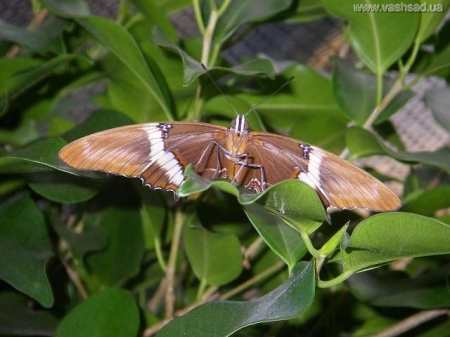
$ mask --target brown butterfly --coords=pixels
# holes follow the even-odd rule
[[[141,124],[115,128],[90,135],[66,145],[59,153],[60,158],[71,167],[81,170],[96,170],[131,177],[140,177],[144,184],[153,188],[176,191],[184,180],[184,170],[190,163],[199,175],[208,179],[225,178],[255,192],[259,193],[274,184],[287,179],[299,179],[315,189],[326,207],[330,206],[343,209],[364,208],[376,211],[390,211],[398,209],[401,205],[399,198],[382,183],[363,170],[327,151],[294,139],[275,134],[263,132],[250,132],[244,116],[238,116],[228,128],[212,124],[188,122],[168,122]]]

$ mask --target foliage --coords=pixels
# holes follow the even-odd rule
[[[448,80],[450,66],[448,24],[443,22],[450,0],[366,1],[218,0],[166,1],[122,0],[114,20],[93,15],[86,0],[33,1],[34,21],[28,30],[0,21],[1,52],[0,67],[0,279],[0,335],[38,336],[194,336],[263,335],[268,332],[282,336],[319,335],[370,335],[382,331],[393,336],[391,328],[414,335],[439,336],[448,331],[450,227],[450,152],[448,146],[433,152],[409,153],[388,120],[413,96],[410,88],[429,74]],[[224,181],[207,182],[188,170],[188,179],[178,193],[183,197],[175,202],[173,194],[142,187],[139,181],[70,169],[59,160],[58,151],[68,142],[99,130],[128,124],[165,120],[201,120],[227,125],[235,113],[230,103],[241,113],[255,107],[248,117],[253,128],[281,132],[355,159],[382,154],[411,166],[406,181],[396,181],[403,189],[403,208],[397,212],[374,215],[348,211],[326,213],[315,191],[299,181],[284,181],[259,195],[249,195]],[[330,79],[302,64],[257,58],[232,66],[221,57],[221,51],[253,28],[271,21],[301,22],[315,19],[329,14],[346,20],[345,35],[357,58],[359,66],[336,56]],[[424,102],[449,134],[449,88],[427,91]],[[200,35],[179,40],[169,17],[191,5]],[[356,10],[355,6],[413,6],[392,12]],[[204,73],[202,63],[227,96],[222,95]],[[434,6],[435,13],[419,10],[423,6]],[[427,316],[439,318],[417,327]],[[293,75],[293,81],[277,91]],[[84,91],[95,91],[86,99]]]

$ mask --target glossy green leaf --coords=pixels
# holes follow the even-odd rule
[[[213,233],[198,225],[194,216],[184,229],[184,244],[189,262],[196,276],[202,283],[210,285],[221,285],[226,284],[238,277],[242,270],[242,254],[240,248],[240,243],[238,239],[235,235],[229,234]]]
[[[65,142],[59,138],[46,138],[38,141],[30,145],[7,154],[0,156],[0,173],[26,173],[48,171],[52,169],[58,169],[62,166],[57,155],[58,151],[65,145]]]
[[[51,201],[62,203],[77,203],[91,199],[100,190],[103,185],[103,180],[98,180],[88,179],[66,174],[62,172],[54,171],[52,172],[39,172],[33,173],[28,176],[29,184],[32,190]]]
[[[425,94],[424,100],[427,107],[430,108],[436,121],[450,133],[450,116],[449,112],[450,106],[450,89],[447,87],[443,88],[428,90]]]
[[[53,58],[39,66],[32,69],[18,73],[14,74],[8,81],[9,95],[13,98],[29,89],[40,81],[53,74],[58,67],[70,62],[76,60],[88,63],[91,61],[89,59],[83,56],[75,54],[64,54]]]
[[[53,254],[44,218],[39,209],[27,193],[22,196],[0,206],[0,248],[0,278],[8,283],[18,290],[24,293],[37,301],[43,306],[48,308],[52,305],[54,300],[50,284],[46,274],[46,265],[49,259]]]
[[[87,226],[81,232],[68,227],[53,215],[51,223],[53,228],[64,241],[76,261],[83,264],[83,259],[87,253],[95,251],[100,251],[106,248],[108,241],[108,234],[100,228]]]
[[[13,58],[15,59],[8,58],[4,58],[0,59],[0,66],[2,70],[0,73],[0,89],[3,95],[5,90],[17,89],[13,86],[18,82],[13,82],[12,79],[16,75],[31,69],[35,69],[42,66],[43,62],[39,60],[35,59],[22,57],[23,58]]]
[[[334,63],[333,72],[333,87],[335,98],[341,109],[356,125],[362,126],[373,112],[377,105],[377,78],[372,74],[355,69],[348,60],[336,58]],[[377,119],[374,123],[379,123],[387,120],[390,116],[401,108],[413,95],[411,91],[403,91],[395,97],[391,103]],[[387,78],[383,78],[383,91],[385,95],[393,84],[394,80]]]
[[[88,220],[91,226],[99,229],[108,235],[108,244],[105,250],[98,252],[94,252],[88,255],[86,261],[90,268],[103,284],[108,285],[113,285],[121,283],[138,273],[141,261],[144,251],[144,244],[141,219],[139,209],[129,208],[110,207],[96,214],[90,215]]]
[[[412,212],[423,215],[429,216],[433,216],[436,211],[446,209],[450,207],[450,186],[438,186],[428,190],[421,191],[408,198],[404,205],[402,209],[407,212]]]
[[[5,336],[52,336],[58,322],[58,319],[48,311],[36,310],[36,308],[31,308],[29,300],[20,294],[3,290],[0,294],[0,335]]]
[[[173,40],[177,39],[177,33],[174,27],[170,21],[168,15],[164,11],[163,3],[155,1],[155,2],[144,0],[132,0],[131,2],[135,5],[142,14],[153,24],[161,29]]]
[[[352,159],[368,157],[368,156],[384,154],[385,153],[384,149],[380,144],[378,139],[369,131],[356,127],[352,127],[347,130],[346,135],[346,139],[347,145],[351,153],[351,157]]]
[[[142,202],[141,215],[143,226],[145,245],[145,249],[155,249],[158,254],[162,255],[161,251],[161,247],[170,240],[171,234],[168,217],[171,213],[167,211],[167,207],[160,195],[151,191],[145,190],[141,190],[142,194]]]
[[[82,123],[78,124],[73,128],[65,133],[61,137],[68,142],[70,142],[88,135],[97,132],[112,128],[133,124],[132,120],[124,114],[114,110],[104,109],[98,109],[90,114]]]
[[[0,38],[5,41],[9,41],[23,46],[35,51],[40,52],[53,52],[57,51],[53,48],[52,41],[54,37],[50,35],[48,31],[45,31],[41,29],[30,29],[23,27],[13,25],[5,21],[0,20]],[[59,27],[51,27],[56,30],[56,34],[60,33],[62,28],[65,26],[62,20],[58,20],[60,24]]]
[[[167,94],[167,89],[164,82],[160,77],[156,70],[150,68],[137,44],[131,35],[122,27],[117,24],[113,21],[102,17],[92,17],[83,17],[76,18],[77,22],[81,25],[91,34],[107,49],[117,57],[125,68],[133,75],[146,90],[147,94],[151,96],[155,99],[159,106],[165,114],[167,119],[172,120],[172,107],[170,99]]]
[[[345,246],[346,242],[348,239],[348,232],[347,234],[348,223],[345,225],[338,231],[327,241],[322,246],[319,251],[320,255],[326,257],[331,256],[334,252],[339,247]]]
[[[252,0],[243,1],[237,0],[230,1],[226,11],[219,19],[215,30],[213,40],[214,38],[215,43],[221,43],[226,39],[241,25],[246,22],[259,21],[265,20],[286,9],[291,5],[292,1],[290,0],[268,0],[264,1]],[[207,4],[207,0],[202,3]]]
[[[200,76],[206,72],[200,62],[196,60],[177,45],[157,26],[152,33],[152,42],[162,47],[164,47],[178,53],[182,60],[184,72],[184,84],[185,86],[189,85]],[[274,71],[271,62],[266,59],[255,59],[257,60],[252,60],[237,66],[228,68],[224,67],[213,67],[207,70],[213,73],[218,72],[239,74],[238,75],[254,76],[262,74],[270,77],[274,77]]]
[[[220,180],[213,181],[204,179],[196,173],[190,164],[185,171],[185,175],[187,178],[182,184],[176,192],[179,197],[185,197],[197,193],[202,192],[212,187],[215,187],[233,195],[238,196],[239,194],[237,187],[233,185],[228,181]]]
[[[432,152],[409,152],[397,150],[394,150],[387,146],[376,136],[368,131],[361,128],[357,128],[355,127],[350,130],[347,135],[347,144],[353,156],[358,157],[370,154],[371,155],[379,154],[380,155],[389,155],[389,156],[404,162],[413,162],[426,164],[440,168],[446,171],[450,172],[450,150],[446,148],[442,148]],[[362,142],[363,146],[357,142]]]
[[[239,201],[241,204],[246,205],[256,202],[264,207],[264,208],[282,219],[292,227],[299,231],[303,231],[309,234],[316,230],[324,221],[328,221],[328,216],[322,203],[316,191],[308,185],[298,180],[285,180],[271,187],[261,194],[251,195],[242,195]]]
[[[109,76],[109,82],[105,96],[108,100],[104,103],[106,107],[120,111],[133,121],[133,123],[142,123],[155,121],[168,120],[167,116],[161,108],[154,96],[148,94],[148,90],[144,84],[135,76],[129,68],[123,66],[121,61],[115,57],[110,55],[102,61],[102,65]]]
[[[322,3],[327,11],[334,15],[338,16],[347,20],[349,24],[349,34],[352,45],[359,58],[372,72],[380,74],[383,73],[407,51],[411,46],[416,36],[417,31],[419,27],[421,17],[419,12],[413,12],[397,10],[396,6],[406,5],[419,6],[420,2],[416,0],[412,0],[404,1],[400,4],[389,0],[367,0],[363,2],[356,0],[346,0],[342,1],[322,0]],[[363,10],[370,6],[379,6],[379,10],[373,9]]]
[[[238,197],[238,200],[241,205],[248,205],[256,202],[261,205],[270,212],[275,214],[280,217],[293,227],[299,230],[311,233],[319,227],[323,222],[328,220],[327,214],[320,199],[315,190],[303,182],[296,180],[286,180],[272,186],[260,194],[256,194],[246,189],[240,188],[240,190],[228,181],[220,180],[213,181],[207,180],[197,175],[190,165],[185,174],[188,178],[180,187],[177,193],[181,197],[204,191],[210,188],[214,187]]]
[[[344,268],[347,273],[353,273],[382,264],[403,258],[435,255],[442,254],[450,254],[450,225],[443,223],[431,218],[409,213],[385,213],[375,215],[363,221],[356,227],[351,236],[346,249],[341,252],[342,261]]]
[[[61,322],[57,328],[54,337],[81,337],[90,336],[95,337],[106,336],[125,337],[136,336],[139,329],[139,312],[132,295],[128,292],[121,289],[109,288],[95,294],[74,308]]]
[[[427,39],[434,33],[435,33],[439,25],[444,18],[446,14],[446,12],[450,5],[450,0],[428,0],[426,1],[421,1],[421,9],[420,14],[421,18],[419,30],[416,39],[418,43],[422,43]],[[426,10],[422,10],[423,7]]]
[[[450,306],[450,296],[448,296],[448,290],[444,285],[446,281],[446,273],[443,269],[440,275],[422,275],[413,277],[409,277],[405,274],[401,273],[389,274],[384,273],[378,276],[377,274],[368,272],[356,274],[346,281],[352,291],[359,297],[367,301],[376,306],[389,307],[405,307],[423,309],[437,309]]]
[[[344,118],[334,118],[318,116],[307,118],[302,122],[295,124],[290,132],[290,136],[301,141],[306,142],[335,153],[340,153],[345,147],[345,139],[344,137],[347,129],[348,123]]]
[[[330,80],[312,69],[299,65],[288,68],[283,74],[284,78],[276,81],[266,80],[261,84],[265,89],[263,93],[258,95],[246,93],[236,95],[236,97],[246,102],[251,106],[257,105],[257,111],[263,118],[267,126],[274,130],[298,139],[324,148],[337,153],[345,147],[344,136],[344,130],[349,120],[339,109],[334,97]],[[275,95],[268,98],[268,96],[284,85],[290,76],[294,76],[293,80],[283,89]],[[256,129],[255,124],[250,124],[250,129]]]
[[[248,102],[253,106],[260,103],[258,110],[270,124],[280,128],[287,128],[302,122],[304,118],[327,117],[342,118],[347,121],[340,111],[335,101],[332,89],[331,80],[310,68],[300,65],[296,65],[288,68],[283,73],[284,78],[278,81],[273,81],[269,80],[263,82],[265,93],[257,95],[247,93],[236,95],[241,99]],[[292,76],[294,77],[285,89],[261,103],[261,100],[266,98],[282,85],[286,84],[287,79]]]
[[[431,61],[427,66],[421,73],[424,75],[435,75],[442,76],[447,74],[450,67],[450,45],[441,50],[431,56]]]
[[[307,0],[305,1],[299,1],[294,15],[288,17],[289,22],[307,22],[319,19],[328,14],[323,7],[320,0]]]
[[[240,329],[257,323],[290,319],[298,316],[305,312],[311,305],[314,298],[315,287],[314,264],[310,263],[299,262],[292,270],[289,280],[271,292],[260,298],[246,302],[228,301],[220,301],[208,303],[194,309],[183,316],[174,319],[158,333],[157,337],[181,336],[188,337],[220,337],[229,336]]]
[[[307,250],[299,233],[288,225],[277,216],[269,212],[262,206],[256,203],[245,205],[244,208],[247,216],[255,228],[270,248],[274,252],[287,264],[290,271],[298,261],[305,256]]]

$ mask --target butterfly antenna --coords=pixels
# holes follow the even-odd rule
[[[272,97],[282,90],[285,87],[289,84],[291,83],[294,78],[294,76],[292,76],[288,78],[288,80],[284,83],[282,85],[269,95],[264,98],[259,102],[250,108],[245,114],[245,116],[246,116],[255,109],[268,99]]]
[[[239,117],[239,113],[234,105],[231,101],[214,79],[209,72],[209,71],[203,63],[201,63],[201,65],[204,70],[206,74],[209,78],[213,84],[217,89],[219,93],[223,96],[230,105],[234,111],[237,117],[238,115]]]

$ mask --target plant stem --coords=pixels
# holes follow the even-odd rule
[[[181,204],[177,208],[175,215],[174,225],[174,229],[167,267],[166,270],[166,282],[165,305],[165,318],[170,319],[173,317],[175,302],[174,290],[176,262],[179,249],[182,230],[182,228],[184,221],[184,215]]]
[[[216,11],[211,11],[207,26],[205,32],[203,36],[203,45],[201,59],[201,63],[205,65],[206,68],[210,67],[209,60],[211,50],[211,46],[213,42],[213,37],[216,26],[218,19],[219,19],[218,14]]]
[[[449,309],[441,309],[435,310],[423,311],[413,315],[386,329],[372,336],[375,337],[391,337],[398,336],[422,324],[440,316],[445,315],[449,315],[450,311]]]
[[[224,300],[228,299],[237,294],[268,277],[274,274],[285,267],[285,263],[280,261],[262,272],[256,275],[250,279],[220,296],[219,300]]]

